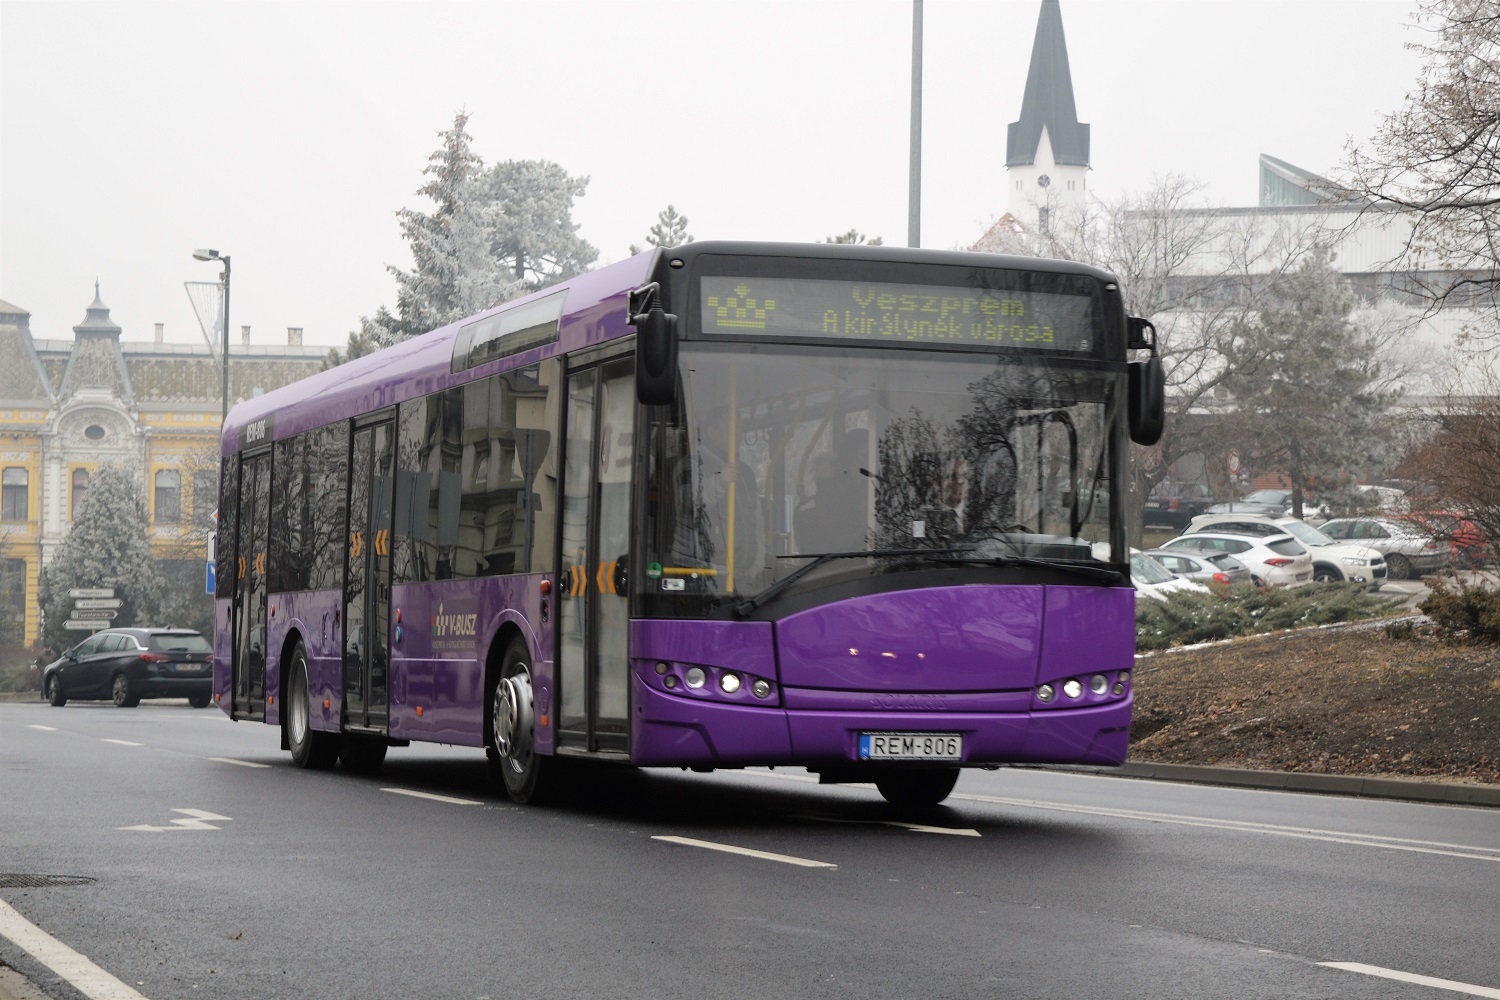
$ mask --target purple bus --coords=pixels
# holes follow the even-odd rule
[[[870,782],[899,806],[935,804],[950,794],[961,768],[1018,763],[1122,763],[1131,719],[1135,605],[1122,514],[1129,442],[1154,443],[1162,428],[1162,376],[1151,324],[1127,317],[1116,279],[1093,267],[1057,261],[886,247],[703,242],[653,251],[592,272],[236,405],[223,430],[213,697],[231,717],[276,725],[297,767],[377,770],[389,748],[425,740],[484,749],[496,780],[521,804],[542,797],[561,780],[558,757],[702,769],[802,765],[827,782]]]

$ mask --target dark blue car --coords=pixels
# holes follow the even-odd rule
[[[197,631],[188,629],[154,628],[112,628],[97,632],[45,667],[41,679],[43,696],[52,706],[64,706],[68,700],[112,700],[118,707],[135,707],[142,698],[186,698],[193,707],[202,708],[210,703],[212,692],[212,651],[210,643]]]

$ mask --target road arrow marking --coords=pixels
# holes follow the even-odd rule
[[[975,837],[982,836],[977,830],[969,828],[952,828],[919,824],[890,820],[878,821],[884,825],[906,829],[913,832]]]
[[[723,844],[676,836],[652,836],[653,840],[733,854],[805,867],[836,869],[836,864]]]
[[[230,817],[215,814],[204,810],[179,808],[170,811],[184,814],[187,818],[171,820],[171,826],[157,826],[145,824],[116,828],[123,830],[147,832],[165,832],[179,830],[218,830],[222,829],[211,824],[215,821],[225,822],[232,821]]]

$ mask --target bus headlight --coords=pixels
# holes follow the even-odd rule
[[[1039,700],[1045,703],[1049,703],[1054,700],[1056,693],[1055,688],[1050,684],[1044,684],[1039,686],[1036,693]]]
[[[1071,699],[1077,699],[1081,697],[1083,692],[1083,683],[1076,678],[1071,678],[1064,682],[1062,689],[1064,694]]]
[[[720,676],[720,686],[723,692],[727,694],[732,694],[737,692],[740,688],[742,683],[738,674],[726,672]]]
[[[769,696],[771,689],[770,683],[764,679],[756,679],[751,686],[751,690],[755,697],[763,699]]]
[[[1104,695],[1109,688],[1109,680],[1102,674],[1095,674],[1090,679],[1089,685],[1092,692],[1096,695]]]
[[[706,677],[704,670],[700,667],[695,666],[689,668],[685,673],[684,678],[686,685],[691,689],[700,689],[705,685]]]

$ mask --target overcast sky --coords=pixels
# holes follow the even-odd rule
[[[475,149],[486,162],[545,158],[591,180],[573,215],[603,263],[624,258],[669,202],[687,216],[693,237],[814,241],[853,227],[897,245],[906,241],[911,2],[393,2],[24,2],[0,1],[0,298],[29,311],[35,337],[69,339],[93,298],[95,278],[126,341],[148,341],[160,321],[170,342],[202,342],[183,282],[216,280],[219,266],[193,260],[193,248],[212,247],[232,257],[231,327],[253,326],[253,343],[284,343],[287,327],[303,327],[308,344],[342,345],[359,318],[395,301],[388,265],[411,266],[394,213],[404,207],[430,212],[421,172],[458,110],[468,111]],[[1413,86],[1421,63],[1403,44],[1419,37],[1409,24],[1413,1],[1062,0],[1078,117],[1092,127],[1090,188],[1105,199],[1145,189],[1155,175],[1178,173],[1204,181],[1209,204],[1254,205],[1261,152],[1319,173],[1336,173],[1347,141],[1365,141]],[[1018,117],[1040,1],[926,0],[922,245],[941,249],[970,244],[1005,207],[1005,126]]]

